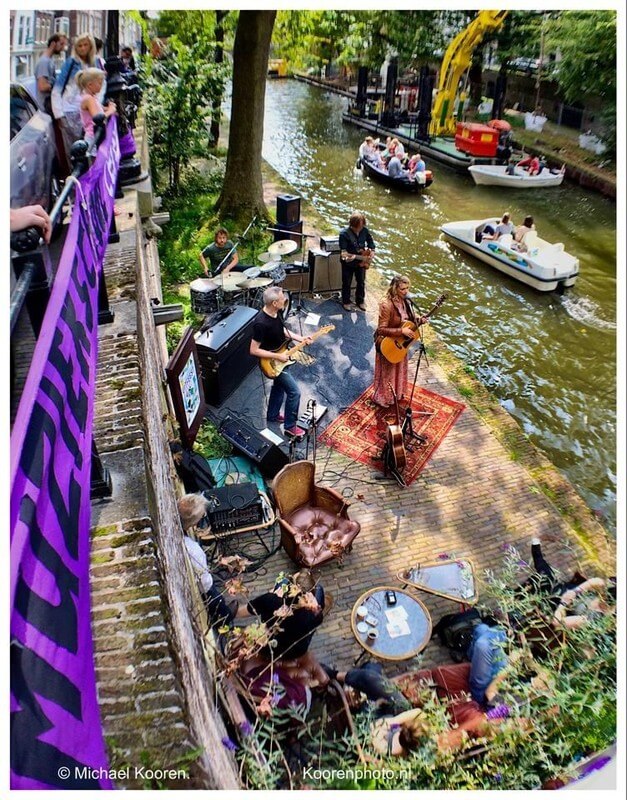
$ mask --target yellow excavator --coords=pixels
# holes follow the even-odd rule
[[[509,11],[480,11],[466,28],[455,37],[447,49],[441,65],[437,93],[433,107],[430,131],[430,136],[455,135],[456,118],[454,113],[456,96],[460,79],[465,71],[470,67],[473,52],[483,39],[486,34],[498,30],[503,22]]]

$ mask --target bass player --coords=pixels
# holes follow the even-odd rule
[[[278,286],[270,286],[263,293],[263,307],[253,320],[252,339],[250,345],[250,354],[260,359],[273,359],[285,363],[291,359],[287,352],[277,352],[288,339],[309,344],[314,340],[310,337],[304,337],[287,329],[283,317],[283,310],[286,300],[283,290]],[[267,423],[284,423],[284,433],[294,437],[302,437],[307,432],[296,424],[299,415],[300,393],[296,382],[286,369],[274,378],[267,409]],[[280,413],[284,398],[286,398],[284,416]]]
[[[365,299],[365,275],[374,256],[375,243],[366,225],[366,219],[364,214],[360,212],[353,212],[350,217],[348,227],[340,231],[339,237],[340,255],[342,267],[342,307],[349,312],[355,310],[351,304],[351,289],[354,276],[356,284],[355,297],[356,308],[366,312]]]
[[[388,408],[394,404],[394,390],[399,400],[403,399],[408,373],[408,358],[404,358],[397,363],[392,363],[383,356],[380,350],[380,345],[384,337],[417,339],[420,335],[417,327],[428,321],[426,315],[417,318],[408,297],[410,286],[409,277],[396,275],[391,280],[385,299],[380,303],[378,323],[375,333],[375,362],[373,402],[383,408]]]

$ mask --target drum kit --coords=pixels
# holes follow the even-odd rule
[[[254,308],[261,308],[263,303],[263,290],[272,284],[280,286],[287,276],[281,261],[282,257],[299,249],[293,240],[281,240],[270,245],[267,252],[260,254],[258,259],[264,266],[248,268],[242,272],[232,272],[215,276],[211,278],[200,278],[191,282],[190,287],[191,306],[194,313],[205,314],[221,310],[224,306],[236,303],[241,300],[244,304]],[[284,312],[287,317],[291,303],[291,296],[286,292],[288,299]]]

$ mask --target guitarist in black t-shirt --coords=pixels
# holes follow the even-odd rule
[[[339,244],[341,252],[342,274],[342,305],[345,310],[352,311],[351,300],[351,288],[354,276],[356,284],[355,299],[356,307],[365,312],[365,275],[374,256],[375,243],[366,225],[365,215],[359,212],[353,212],[349,220],[349,226],[341,231],[339,237]]]
[[[285,362],[289,361],[290,357],[287,352],[277,352],[288,338],[298,342],[311,343],[312,339],[290,331],[285,326],[282,313],[286,298],[280,286],[270,286],[264,292],[263,297],[264,305],[253,321],[253,332],[250,348],[250,354],[258,358],[267,358]],[[286,369],[274,378],[267,409],[267,422],[272,423],[284,422],[284,432],[298,438],[307,432],[297,425],[300,400],[300,392],[294,379]],[[285,415],[281,415],[281,407],[286,396]]]

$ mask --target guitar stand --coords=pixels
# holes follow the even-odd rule
[[[394,477],[400,487],[406,488],[407,485],[402,475],[398,472],[391,459],[390,451],[388,442],[386,441],[382,451],[381,458],[383,461],[383,469],[384,477],[387,477],[389,473]]]

